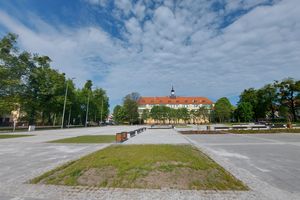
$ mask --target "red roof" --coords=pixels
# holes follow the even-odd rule
[[[152,105],[163,104],[213,104],[213,102],[207,98],[205,97],[181,97],[171,98],[167,96],[168,97],[140,97],[139,101],[138,99],[138,104],[140,105],[144,105],[148,104]]]

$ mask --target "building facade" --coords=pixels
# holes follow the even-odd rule
[[[173,86],[171,92],[170,96],[158,97],[141,97],[138,101],[138,111],[140,115],[141,116],[145,109],[146,110],[152,111],[150,110],[155,106],[166,106],[174,109],[185,108],[190,112],[193,110],[195,111],[200,109],[201,108],[205,108],[210,112],[214,105],[212,101],[205,97],[190,97],[176,96]],[[194,118],[189,119],[186,123],[205,123],[209,122],[209,118],[204,116],[201,117],[196,119]],[[151,124],[156,122],[151,118],[147,120],[146,119],[146,123],[150,123]],[[184,123],[181,119],[180,123]]]

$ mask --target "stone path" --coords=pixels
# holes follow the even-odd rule
[[[123,143],[126,144],[187,144],[190,142],[189,141],[185,139],[182,135],[176,132],[175,130],[171,129],[147,129],[147,131],[137,135],[135,137],[131,138],[125,142]]]

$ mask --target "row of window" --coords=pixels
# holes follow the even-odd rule
[[[206,106],[208,105],[196,104],[172,104],[170,105],[166,104],[168,105],[162,104],[159,105],[164,105],[172,108],[183,107],[187,107],[185,108],[192,107],[197,107],[195,108],[199,107]],[[146,105],[140,105],[140,107],[152,107],[157,105],[148,104]]]
[[[198,103],[202,102],[203,103],[206,101],[204,100],[199,100],[201,101],[193,100],[191,101],[194,103],[200,102]],[[185,104],[186,103],[190,102],[188,100],[184,100]],[[149,102],[154,103],[155,103],[155,100],[152,100]],[[177,100],[176,99],[176,103],[179,103],[181,101]],[[170,100],[168,100],[168,103],[172,103],[172,101]],[[145,103],[145,100],[141,100],[142,103]],[[162,101],[164,100],[159,100],[160,103],[164,102]],[[157,100],[156,101],[157,103]]]

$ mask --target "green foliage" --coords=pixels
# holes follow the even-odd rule
[[[143,120],[147,120],[150,116],[150,111],[148,109],[144,109],[142,113],[141,119],[142,118]]]
[[[17,107],[21,108],[21,112],[25,113],[25,117],[21,120],[34,124],[39,123],[43,125],[55,125],[57,121],[61,121],[62,113],[64,102],[66,88],[68,88],[68,92],[66,104],[66,113],[72,124],[84,124],[87,105],[87,98],[90,97],[90,111],[87,120],[97,122],[106,119],[109,113],[109,100],[104,90],[100,88],[92,89],[93,84],[91,80],[87,81],[83,89],[76,90],[73,81],[65,77],[65,74],[51,68],[51,59],[47,56],[41,56],[37,54],[31,54],[25,51],[20,53],[16,47],[16,42],[17,36],[13,34],[9,34],[0,40],[0,115],[4,114],[8,114]],[[68,119],[66,117],[64,120],[66,125]]]
[[[257,90],[251,88],[243,91],[243,92],[240,96],[240,100],[238,106],[245,103],[251,104],[252,108],[253,116],[252,120],[266,119],[265,118],[275,121],[275,118],[285,119],[287,121],[297,121],[298,118],[297,113],[297,107],[299,108],[300,85],[300,81],[296,81],[293,79],[289,78],[282,81],[276,81],[272,84],[268,84],[261,88]],[[236,118],[245,120],[244,116],[241,116],[242,112],[236,112]],[[243,113],[243,115],[251,116],[250,110],[247,111],[250,113]]]
[[[291,115],[291,119],[288,119],[292,121],[297,121],[298,117],[297,118],[297,113],[296,109],[298,105],[299,107],[299,101],[297,101],[297,98],[299,98],[300,92],[300,81],[295,81],[295,80],[291,78],[287,78],[289,79],[286,79],[281,82],[275,82],[275,83],[278,88],[280,97],[280,101],[281,105],[286,107],[288,108]]]
[[[179,119],[183,120],[185,123],[188,119],[189,120],[190,117],[189,112],[187,108],[180,108],[175,111],[177,111],[177,115]]]
[[[253,114],[254,114],[252,106],[249,102],[243,102],[239,104],[235,112],[237,113],[238,117],[238,121],[245,122],[250,122],[253,118]]]
[[[140,95],[139,94],[134,92],[125,96],[123,100],[123,104],[122,106],[118,105],[114,108],[113,117],[114,115],[114,121],[120,124],[125,123],[133,124],[135,123],[139,123],[138,102],[137,104],[137,102],[140,97]]]
[[[153,106],[150,112],[150,115],[147,115],[147,119],[151,118],[160,123],[160,122],[165,123],[166,119],[170,124],[171,120],[172,122],[177,124],[180,120],[184,121],[186,123],[188,120],[193,119],[195,120],[200,118],[203,119],[208,119],[210,115],[209,110],[208,108],[202,107],[196,110],[192,110],[190,111],[186,108],[177,108],[179,109],[171,108],[163,105],[161,106]]]
[[[125,110],[126,122],[127,120],[130,124],[137,123],[139,119],[138,106],[138,105],[137,101],[139,97],[138,93],[132,93],[128,95],[124,98],[123,104],[124,112]]]
[[[151,118],[157,121],[161,121],[166,119],[168,114],[167,111],[168,111],[168,107],[164,106],[153,106],[150,112],[150,114]]]
[[[113,111],[113,118],[116,123],[121,124],[125,122],[126,118],[126,114],[124,109],[123,106],[118,105],[116,106],[115,107]]]
[[[217,121],[220,122],[229,122],[232,116],[233,108],[233,107],[230,102],[226,97],[221,97],[215,104],[215,108],[214,113]]]

